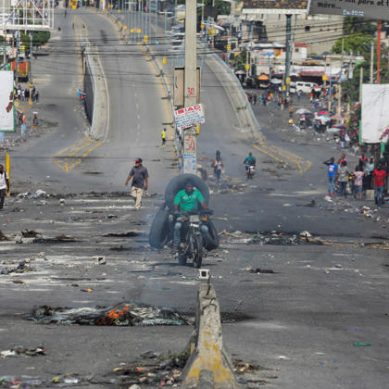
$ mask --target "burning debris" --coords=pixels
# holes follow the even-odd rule
[[[113,307],[107,308],[90,308],[86,307],[78,308],[54,308],[46,305],[36,308],[28,318],[42,324],[57,324],[68,325],[72,324],[104,326],[175,326],[188,325],[190,321],[174,311],[141,304],[129,303],[122,303]]]

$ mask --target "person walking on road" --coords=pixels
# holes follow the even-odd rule
[[[342,161],[339,168],[338,169],[337,179],[339,184],[339,194],[342,196],[347,197],[347,184],[349,180],[349,176],[350,174],[349,170],[347,166],[347,162],[346,161]]]
[[[9,180],[2,164],[0,164],[0,210],[2,210],[3,209],[6,192],[10,191],[9,190]]]
[[[381,165],[379,165],[374,169],[373,174],[374,185],[375,197],[375,204],[378,206],[383,205],[384,201],[384,195],[385,179],[387,175],[386,171],[385,171]]]
[[[136,158],[134,167],[130,171],[128,176],[125,182],[125,186],[127,186],[129,181],[132,179],[131,187],[130,192],[130,196],[134,198],[135,202],[135,209],[138,210],[142,207],[142,200],[144,192],[148,189],[148,179],[149,177],[147,168],[142,165],[142,158]]]
[[[328,171],[328,195],[332,197],[335,196],[335,183],[337,174],[338,166],[335,162],[335,161],[334,157],[331,157],[331,158],[323,163],[327,165]]]
[[[163,128],[161,132],[161,137],[162,145],[165,145],[166,143],[166,128]]]
[[[216,178],[218,183],[219,183],[224,165],[223,161],[221,157],[221,154],[219,150],[217,150],[215,159],[212,163],[211,165],[213,169],[214,173],[214,175]]]

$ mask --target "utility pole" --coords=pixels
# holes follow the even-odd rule
[[[380,20],[378,20],[377,27],[377,46],[376,50],[377,62],[377,72],[376,83],[379,84],[380,84],[381,80],[381,39],[382,25],[382,21]]]
[[[290,75],[291,52],[292,42],[292,27],[291,29],[292,21],[292,15],[288,14],[286,16],[286,34],[285,51],[286,49],[285,58],[285,65],[284,82],[284,86],[287,97],[289,95]]]
[[[29,82],[32,82],[32,61],[33,43],[33,34],[31,31],[30,36],[30,40],[29,57],[30,57],[29,64]]]
[[[360,83],[359,92],[359,102],[363,101],[362,100],[362,93],[363,77],[363,68],[361,65],[360,70],[360,81],[359,85]]]
[[[185,27],[185,56],[184,79],[184,106],[187,107],[197,104],[197,97],[200,91],[197,90],[197,58],[196,35],[196,22],[197,0],[186,0]],[[197,169],[197,144],[195,127],[190,127],[192,128],[185,129],[183,135],[184,142],[183,159],[183,173],[190,173],[195,174]]]
[[[374,42],[371,43],[370,58],[370,84],[374,83],[373,82],[374,76]]]

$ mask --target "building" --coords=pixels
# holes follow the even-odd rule
[[[285,43],[286,39],[286,14],[292,15],[292,41],[307,44],[307,55],[318,54],[330,51],[334,43],[343,34],[343,17],[331,15],[308,15],[307,11],[308,1],[304,0],[298,1],[274,0],[276,1],[256,0],[245,0],[241,11],[242,33],[243,40],[248,40],[252,39],[262,41]]]

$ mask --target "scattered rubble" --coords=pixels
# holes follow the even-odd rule
[[[187,349],[183,353],[163,355],[149,351],[141,355],[139,359],[130,363],[122,363],[117,367],[113,369],[113,373],[119,377],[119,383],[120,387],[131,389],[138,389],[145,385],[148,387],[179,387],[183,370],[190,355]],[[266,369],[254,364],[240,360],[233,360],[233,366],[239,383],[248,385],[247,387],[253,388],[258,386],[250,386],[250,385],[267,383],[266,379],[261,376]],[[266,378],[278,378],[274,375]]]
[[[4,350],[0,352],[0,358],[15,357],[23,355],[26,356],[31,356],[46,355],[47,351],[47,349],[43,347],[37,347],[32,349],[24,347],[25,346],[16,346],[8,350]],[[0,380],[0,385],[1,383],[1,378]]]
[[[5,235],[4,234],[0,229],[0,241],[9,241],[10,239]]]
[[[255,233],[243,233],[240,231],[236,231],[232,233],[227,231],[224,231],[219,234],[226,237],[228,243],[241,244],[248,244],[271,245],[300,245],[305,244],[320,245],[324,244],[322,240],[318,238],[313,237],[308,231],[304,231],[298,234],[283,232],[273,231],[269,232]]]
[[[158,325],[171,326],[189,325],[189,319],[185,318],[179,314],[169,309],[164,309],[142,304],[128,303],[122,303],[113,307],[107,308],[96,307],[96,308],[83,307],[79,308],[54,308],[46,305],[36,308],[27,318],[35,321],[41,324],[61,324],[65,325],[72,324],[106,326],[154,326]]]
[[[35,270],[31,267],[29,258],[26,259],[21,261],[20,261],[17,266],[16,266],[12,264],[10,265],[3,261],[1,264],[0,269],[0,275],[5,275],[15,273],[23,273],[32,271]]]

